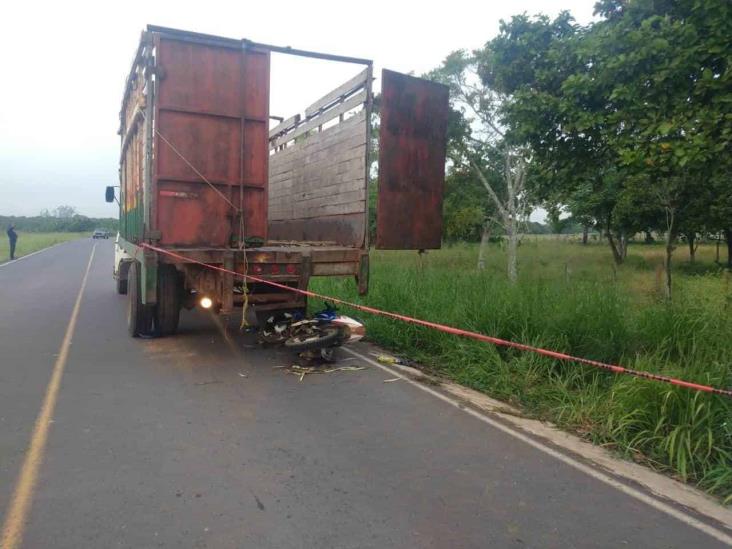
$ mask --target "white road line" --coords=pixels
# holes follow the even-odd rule
[[[732,536],[717,528],[703,522],[655,498],[619,481],[612,477],[546,445],[520,431],[493,419],[487,415],[464,405],[461,402],[412,379],[399,372],[347,347],[342,347],[344,351],[381,369],[393,376],[401,378],[411,385],[463,411],[467,414],[521,441],[546,454],[618,490],[623,493],[640,501],[659,511],[664,513],[732,547]]]
[[[8,266],[33,256],[49,250],[60,245],[75,241],[74,239],[70,241],[66,241],[57,243],[42,249],[23,256],[17,258],[13,260],[0,264],[0,268]]]

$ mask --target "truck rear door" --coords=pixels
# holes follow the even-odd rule
[[[378,194],[376,247],[380,249],[437,249],[441,246],[442,226],[442,204],[445,170],[449,91],[445,85],[383,69],[380,112]]]

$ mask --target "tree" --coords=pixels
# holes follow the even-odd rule
[[[471,169],[485,190],[492,212],[485,220],[482,232],[478,266],[482,269],[484,250],[493,224],[499,224],[505,232],[507,240],[507,271],[509,279],[514,283],[517,279],[517,252],[520,222],[526,218],[527,196],[525,189],[527,169],[527,150],[507,141],[499,119],[505,103],[509,100],[508,96],[488,87],[478,74],[481,50],[470,53],[460,50],[450,54],[440,66],[426,76],[449,86],[452,112],[457,113],[462,121],[460,139],[453,139],[448,154],[455,169]]]
[[[482,231],[487,219],[492,216],[492,210],[485,198],[485,190],[472,171],[463,167],[455,167],[447,174],[445,182],[445,191],[443,203],[444,234],[447,241],[461,240],[470,241],[480,241]]]
[[[721,153],[730,152],[732,145],[732,121],[729,116],[729,105],[732,100],[732,76],[729,65],[732,42],[732,5],[725,0],[699,0],[652,2],[648,0],[630,3],[615,0],[604,2],[600,8],[607,19],[593,26],[587,45],[595,61],[582,84],[592,89],[597,83],[604,88],[611,88],[604,114],[613,131],[611,141],[625,166],[642,175],[643,195],[653,197],[657,206],[664,212],[666,240],[666,296],[671,298],[671,262],[676,240],[684,221],[691,222],[700,209],[709,209],[708,177],[717,169]],[[729,154],[723,154],[722,163],[729,163]]]
[[[502,25],[500,35],[492,41],[483,68],[486,81],[514,98],[505,108],[503,121],[512,139],[531,147],[533,159],[544,175],[535,191],[546,200],[565,205],[574,213],[592,216],[605,230],[616,262],[622,261],[627,234],[654,226],[666,233],[666,295],[671,297],[671,261],[679,231],[698,233],[700,228],[689,225],[699,218],[694,212],[711,209],[710,196],[719,206],[713,219],[729,228],[728,204],[724,190],[729,181],[732,139],[732,76],[729,63],[732,50],[732,4],[724,0],[636,0],[604,0],[596,6],[603,19],[584,28],[575,26],[567,13],[555,18],[519,16]],[[705,192],[712,185],[716,195]]]
[[[525,144],[531,148],[534,167],[539,176],[532,179],[530,192],[549,209],[563,206],[586,226],[595,226],[604,231],[616,263],[623,262],[627,228],[621,225],[614,212],[625,180],[618,164],[617,154],[608,141],[608,127],[597,111],[602,109],[604,90],[599,89],[573,96],[564,88],[587,69],[579,51],[587,31],[577,26],[567,11],[552,20],[545,16],[531,17],[520,15],[501,23],[500,34],[487,45],[480,69],[483,78],[491,85],[512,96],[513,100],[504,106],[503,119],[513,141]]]
[[[66,205],[61,205],[54,209],[54,216],[61,219],[69,219],[73,217],[77,214],[75,207]]]

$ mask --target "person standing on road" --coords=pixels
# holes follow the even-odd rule
[[[9,239],[10,260],[14,260],[16,244],[18,236],[15,230],[15,226],[12,224],[10,224],[6,232]]]

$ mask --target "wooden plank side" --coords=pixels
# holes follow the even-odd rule
[[[301,155],[300,150],[303,148],[318,149],[322,149],[319,139],[327,140],[326,143],[335,144],[339,144],[347,138],[354,139],[354,135],[359,135],[359,142],[365,143],[365,134],[359,134],[353,131],[354,126],[362,130],[365,122],[365,111],[361,110],[343,121],[333,126],[327,127],[321,132],[314,132],[297,141],[300,148],[293,150],[294,143],[288,142],[287,147],[281,150],[271,150],[270,154],[277,155],[281,158],[287,158],[296,155],[299,159]]]
[[[293,240],[326,240],[357,247],[362,245],[366,227],[366,151],[365,112],[361,111],[353,116],[321,131],[305,135],[293,142],[286,148],[272,153],[269,158],[269,219],[270,231],[279,238]],[[366,98],[358,97],[358,103]]]
[[[269,137],[270,139],[286,131],[295,126],[300,122],[301,118],[301,114],[297,114],[281,122],[269,131]]]
[[[319,241],[334,242],[343,246],[349,246],[357,249],[361,247],[364,241],[365,234],[364,213],[359,212],[351,214],[320,216],[315,218],[295,220],[291,219],[281,220],[270,220],[269,226],[270,238],[276,240]],[[297,238],[291,238],[294,234]]]
[[[352,182],[357,181],[365,188],[364,176],[365,164],[365,144],[345,151],[332,152],[330,156],[315,162],[304,163],[295,170],[278,175],[276,179],[270,181],[270,190],[271,202],[274,206],[282,196],[299,193],[305,193],[324,188],[347,184],[354,186]]]
[[[318,116],[309,120],[296,128],[291,132],[280,137],[271,142],[270,147],[276,147],[283,145],[312,130],[328,122],[338,116],[356,108],[364,104],[367,98],[367,92],[364,90],[359,93],[330,109]]]
[[[308,183],[317,182],[311,188],[317,188],[337,183],[359,179],[363,181],[364,175],[356,170],[365,170],[365,159],[363,155],[366,149],[363,145],[340,154],[334,153],[332,157],[309,163],[293,174],[291,172],[278,175],[278,179],[270,181],[270,189],[276,195],[278,189],[295,180],[301,185],[304,190],[310,188]]]
[[[340,97],[356,90],[364,86],[368,77],[368,67],[351,79],[322,97],[305,109],[306,118],[315,114],[323,108],[334,102]]]

